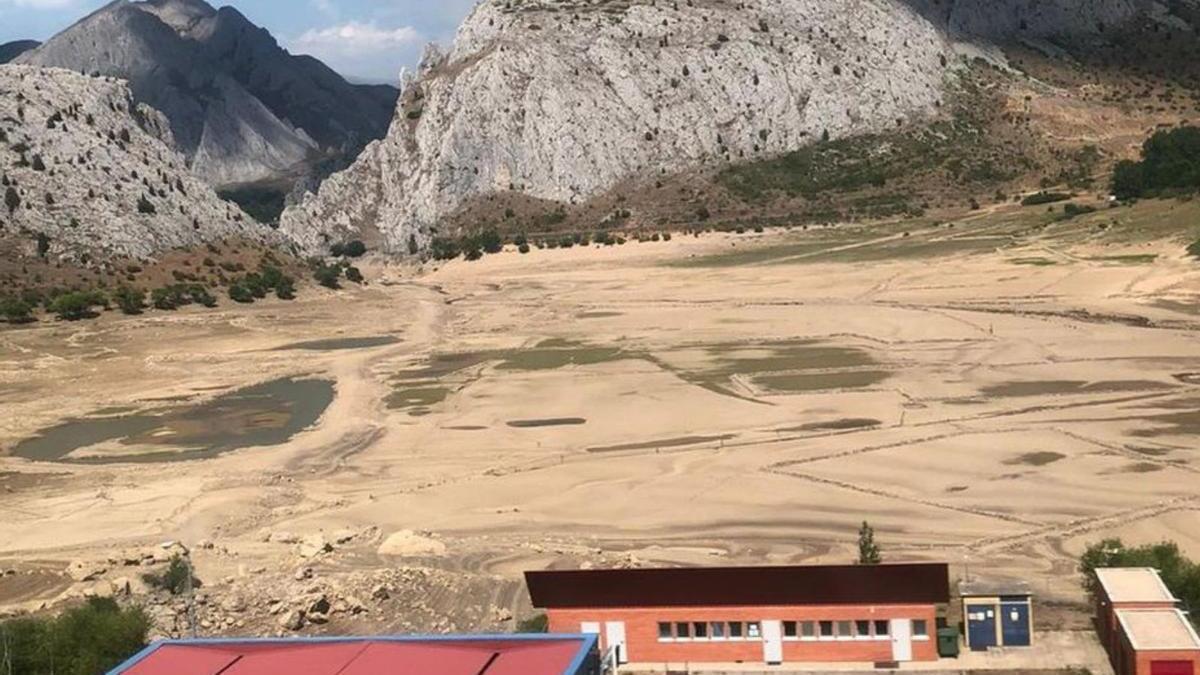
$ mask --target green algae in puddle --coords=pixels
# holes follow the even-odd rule
[[[879,384],[887,380],[892,375],[885,371],[852,371],[844,372],[771,375],[754,378],[754,383],[774,393],[800,393],[832,390],[865,388]]]
[[[335,397],[334,383],[326,380],[286,378],[242,389],[194,406],[174,408],[163,412],[73,420],[43,430],[35,437],[19,443],[12,452],[15,456],[35,461],[83,464],[153,463],[205,459],[243,448],[279,445],[316,423]],[[100,454],[86,457],[71,457],[72,453],[98,444],[113,442],[132,449],[129,453]]]
[[[412,412],[427,408],[444,402],[452,392],[450,388],[438,386],[403,388],[397,390],[386,398],[385,403],[390,410],[408,410]]]
[[[549,427],[572,426],[578,426],[586,424],[587,420],[583,418],[569,418],[554,418],[508,421],[508,426],[513,428],[526,429]]]
[[[803,432],[839,431],[846,431],[875,428],[882,425],[881,420],[866,418],[846,418],[832,421],[811,423],[798,426],[776,429],[775,431],[784,433]]]
[[[366,337],[334,338],[294,343],[275,348],[271,351],[311,351],[318,352],[345,351],[371,348],[395,344],[399,342],[399,338],[392,336],[370,336]]]
[[[596,454],[649,449],[664,449],[684,447],[701,444],[727,441],[737,438],[737,434],[723,434],[725,435],[701,436],[689,436],[643,442],[608,446],[588,447],[587,452]]]
[[[1120,393],[1144,391],[1160,391],[1174,388],[1170,385],[1155,381],[1145,381],[1137,380],[1090,382],[1067,380],[1049,380],[1045,381],[1014,381],[988,386],[982,389],[982,393],[990,397],[1007,398],[1055,395]]]

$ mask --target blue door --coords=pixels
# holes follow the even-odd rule
[[[974,651],[982,651],[997,646],[996,605],[968,605],[967,610],[968,635],[969,647]]]
[[[1001,618],[1003,642],[1005,646],[1027,647],[1031,645],[1030,609],[1028,603],[1006,603],[1001,605]]]

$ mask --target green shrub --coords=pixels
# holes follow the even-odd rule
[[[339,280],[342,272],[338,266],[327,266],[321,263],[314,272],[314,279],[321,285],[327,288],[334,289],[339,289],[340,285]]]
[[[145,308],[146,294],[143,290],[121,285],[113,294],[113,301],[123,314],[130,315],[137,315],[142,314]]]
[[[549,624],[547,615],[543,613],[538,614],[518,622],[516,626],[516,632],[523,634],[536,634],[549,632]]]
[[[1081,205],[1071,202],[1064,205],[1063,210],[1063,215],[1058,219],[1063,220],[1069,220],[1079,216],[1090,214],[1095,212],[1096,208],[1089,205]]]
[[[185,559],[177,555],[172,557],[166,569],[160,574],[147,573],[143,575],[143,581],[151,587],[166,591],[173,595],[179,595],[192,589],[200,588],[202,585],[201,581],[191,574],[191,566]]]
[[[1200,259],[1200,239],[1190,245],[1187,250],[1188,254],[1196,258]]]
[[[187,287],[187,293],[191,300],[193,302],[207,308],[215,308],[218,304],[217,298],[205,287],[197,284],[192,284]]]
[[[30,303],[23,299],[19,298],[0,298],[0,314],[8,323],[13,324],[27,323],[33,321],[32,312],[33,308]]]
[[[249,304],[255,302],[255,295],[240,282],[235,282],[228,287],[228,294],[231,300],[238,303],[245,304]]]
[[[171,311],[177,309],[180,305],[180,294],[177,287],[164,287],[154,289],[151,293],[151,303],[155,309],[166,311]]]
[[[1184,126],[1179,128],[1157,132],[1143,144],[1141,162],[1121,162],[1115,167],[1112,184],[1113,194],[1122,200],[1159,194],[1166,191],[1176,190],[1193,191],[1200,190],[1200,127]]]
[[[20,196],[15,187],[10,186],[5,189],[5,203],[10,214],[14,212],[20,206],[21,202]]]
[[[1065,201],[1071,199],[1072,195],[1065,193],[1059,193],[1042,191],[1026,197],[1020,202],[1024,206],[1030,206],[1050,204]]]
[[[92,675],[109,671],[145,647],[152,620],[139,608],[123,609],[112,599],[91,598],[84,605],[67,610],[54,618],[31,618],[12,620],[0,624],[0,634],[5,638],[0,644],[0,666],[8,665],[12,673],[71,675]]]
[[[529,243],[523,243],[518,246],[518,251],[522,254],[526,254],[530,253],[531,249]]]
[[[345,257],[358,258],[363,256],[367,251],[366,245],[360,240],[354,240],[346,244],[345,249]]]
[[[451,260],[460,256],[462,252],[458,242],[452,239],[436,237],[432,241],[430,247],[431,256],[436,260]]]
[[[60,294],[52,300],[48,308],[50,312],[55,314],[61,320],[74,321],[96,317],[93,307],[105,305],[106,301],[103,295],[96,291],[75,291]]]
[[[347,266],[344,271],[345,278],[352,283],[361,284],[365,281],[365,279],[361,272],[357,267],[351,266]]]
[[[155,214],[157,210],[154,204],[144,195],[139,197],[137,204],[137,211],[141,214]]]
[[[296,296],[295,293],[295,282],[291,277],[283,276],[274,287],[276,297],[282,300],[294,300]]]

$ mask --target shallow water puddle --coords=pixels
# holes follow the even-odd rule
[[[73,420],[42,430],[38,436],[19,443],[12,451],[15,456],[36,461],[86,464],[149,463],[205,459],[243,448],[279,445],[316,422],[332,402],[335,394],[333,382],[325,380],[288,378],[265,383],[226,394],[206,403],[159,412]],[[93,445],[118,442],[123,449],[83,455],[79,452]]]
[[[371,336],[369,337],[335,338],[294,343],[275,348],[271,351],[316,351],[320,352],[358,350],[400,343],[400,338],[393,336]]]

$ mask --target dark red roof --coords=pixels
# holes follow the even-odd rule
[[[525,576],[533,605],[543,609],[572,608],[820,605],[871,604],[942,604],[950,602],[949,569],[948,564],[897,564],[870,566],[824,566],[634,569],[527,572]]]
[[[158,642],[109,675],[377,675],[563,675],[575,674],[595,644],[594,636],[503,636],[475,638],[402,638],[281,640],[214,640]]]

